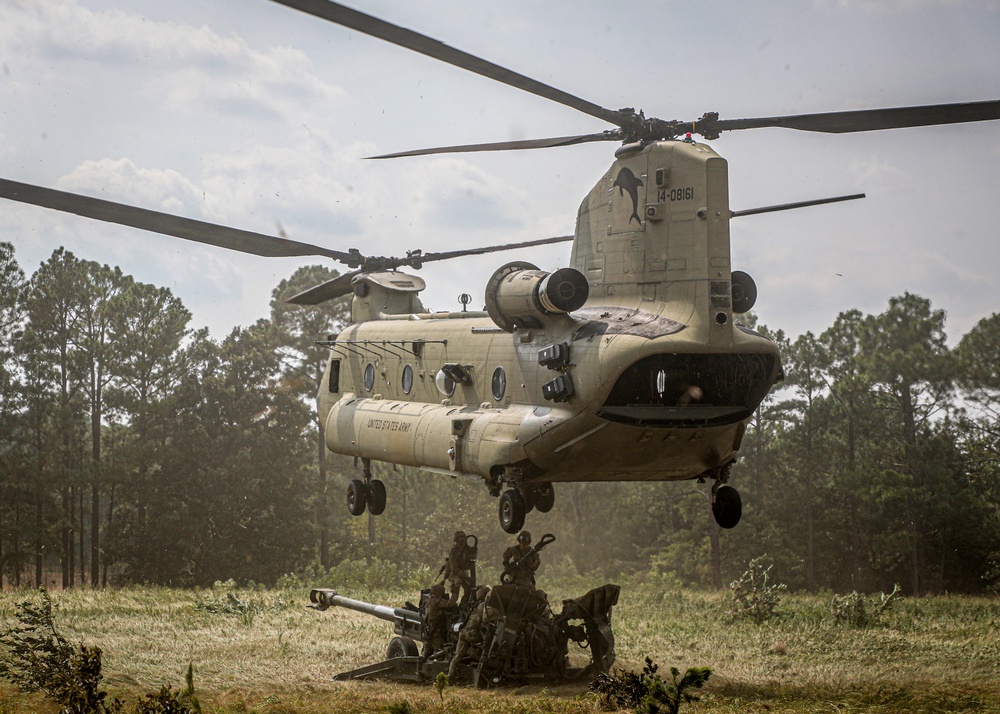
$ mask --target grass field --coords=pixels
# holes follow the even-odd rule
[[[785,595],[779,608],[780,616],[760,625],[728,618],[729,594],[625,585],[614,618],[619,667],[639,670],[648,654],[662,669],[707,666],[714,671],[698,703],[681,707],[687,712],[1000,712],[1000,599],[936,597],[900,600],[874,627],[858,628],[836,623],[827,596]],[[69,640],[102,647],[106,689],[130,701],[167,683],[181,688],[188,663],[194,663],[196,689],[205,712],[288,713],[402,711],[404,702],[411,712],[600,712],[599,703],[583,684],[482,692],[448,687],[440,699],[433,687],[331,681],[332,674],[383,659],[392,625],[357,613],[333,609],[322,614],[306,608],[308,589],[232,592],[251,608],[242,614],[211,613],[212,605],[226,602],[227,590],[132,589],[54,593],[57,626]],[[25,695],[0,682],[0,714],[58,711],[58,707],[37,695]],[[399,590],[368,591],[340,588],[344,595],[397,607],[416,593]],[[0,628],[12,624],[17,602],[40,597],[31,590],[0,592]],[[583,591],[550,589],[551,600],[582,595]]]

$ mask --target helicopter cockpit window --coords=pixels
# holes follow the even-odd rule
[[[404,393],[409,395],[413,386],[413,367],[408,363],[403,369],[401,385]]]
[[[336,393],[340,391],[340,359],[333,359],[330,364],[330,368],[328,388],[330,393]]]
[[[364,378],[364,384],[366,391],[372,391],[374,385],[375,375],[375,370],[372,363],[368,363],[365,369]]]
[[[454,379],[442,369],[438,371],[435,377],[435,385],[439,392],[446,397],[450,397],[454,394],[456,387],[456,383]]]
[[[499,401],[503,399],[505,393],[506,383],[506,377],[504,368],[502,366],[498,366],[494,371],[492,378],[492,393],[494,400]]]

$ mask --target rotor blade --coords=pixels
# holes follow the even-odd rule
[[[619,126],[623,120],[623,113],[607,109],[497,65],[411,30],[394,25],[377,18],[328,0],[272,0],[283,5],[417,52],[452,65],[564,105]]]
[[[620,132],[616,131],[610,131],[597,134],[590,134],[539,139],[452,146],[422,149],[368,157],[365,159],[384,159],[450,153],[478,152],[548,148],[573,145],[590,142],[603,141],[617,141],[622,139]]]
[[[285,303],[300,305],[314,305],[352,293],[351,280],[363,271],[356,270],[351,272],[343,274],[288,298],[284,298]]]
[[[865,198],[865,193],[827,198],[781,204],[737,211],[732,211],[730,215],[731,218],[743,216],[788,210],[805,207]]]
[[[846,133],[921,126],[984,121],[1000,119],[1000,100],[989,101],[878,109],[746,119],[716,120],[710,124],[710,128],[719,131],[753,128],[778,127],[807,131],[831,133]]]
[[[573,240],[575,236],[562,236],[550,238],[538,239],[516,243],[453,251],[423,254],[412,258],[413,262],[418,264],[422,263],[439,261],[471,255],[478,255],[529,247],[569,241]]]
[[[228,227],[95,198],[8,180],[0,178],[0,197],[102,221],[123,225],[241,252],[268,257],[311,256],[323,256],[348,263],[356,258],[350,254],[292,240]]]

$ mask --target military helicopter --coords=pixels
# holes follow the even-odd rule
[[[353,515],[384,513],[387,496],[383,481],[372,478],[372,460],[481,480],[499,501],[499,521],[507,533],[520,531],[530,510],[550,511],[560,482],[711,479],[712,512],[720,527],[736,527],[743,509],[738,491],[727,483],[752,413],[783,374],[776,344],[737,321],[755,302],[754,280],[731,265],[729,222],[733,217],[859,198],[860,194],[737,211],[729,208],[727,161],[694,136],[713,141],[724,131],[768,126],[833,134],[1000,119],[1000,101],[738,119],[707,113],[695,121],[660,120],[630,108],[610,110],[388,22],[327,0],[273,0],[278,3],[401,46],[606,121],[615,128],[599,133],[404,151],[370,158],[389,159],[442,153],[546,148],[602,141],[619,142],[612,164],[581,203],[574,235],[439,253],[410,252],[400,257],[367,256],[356,249],[341,251],[2,179],[0,197],[262,256],[323,256],[347,265],[350,271],[289,299],[304,306],[351,295],[351,325],[323,342],[331,351],[317,402],[329,451],[360,458],[363,476],[349,484],[346,504]],[[569,265],[549,273],[521,260],[499,266],[485,287],[485,311],[428,312],[419,299],[425,281],[401,269],[419,269],[424,263],[572,240]]]

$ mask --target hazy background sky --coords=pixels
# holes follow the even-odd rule
[[[596,119],[265,0],[0,0],[0,176],[80,192],[232,226],[375,255],[400,255],[410,248],[437,251],[573,233],[577,206],[612,161],[614,143],[544,150],[363,162],[363,155],[422,147],[563,135],[610,129]],[[609,108],[633,107],[664,119],[694,120],[708,110],[730,118],[980,100],[1000,98],[1000,2],[833,0],[747,3],[640,0],[628,3],[521,0],[457,3],[440,0],[355,0],[352,7],[412,29]],[[866,200],[736,220],[732,224],[733,266],[753,274],[760,292],[756,310],[764,323],[794,335],[824,330],[842,310],[882,311],[889,297],[910,290],[947,310],[952,341],[1000,307],[1000,122],[835,136],[771,129],[732,132],[711,143],[729,162],[733,210],[863,191]],[[216,338],[266,315],[272,288],[308,260],[258,258],[5,202],[0,207],[0,240],[12,241],[28,274],[60,244],[82,257],[118,266],[140,280],[170,287]],[[568,264],[569,244],[430,265],[419,273],[428,283],[423,302],[432,309],[458,309],[457,295],[468,291],[479,306],[486,281],[497,266],[518,257],[552,270]]]

